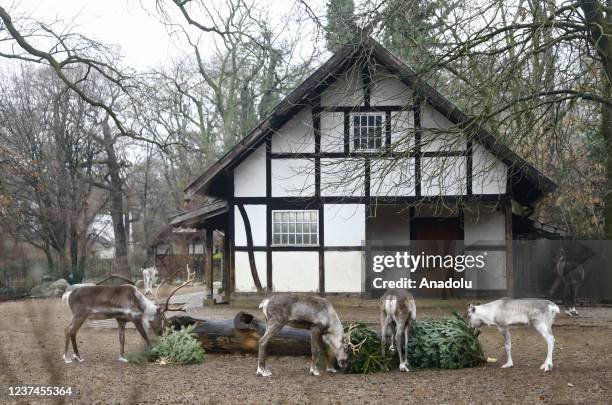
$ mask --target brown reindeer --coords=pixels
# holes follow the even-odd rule
[[[580,264],[567,260],[565,250],[561,247],[556,255],[554,271],[555,280],[549,292],[549,296],[551,299],[558,288],[563,285],[563,302],[566,308],[565,313],[569,316],[577,316],[576,303],[579,290],[585,278],[585,272],[584,267]]]
[[[63,358],[66,363],[70,363],[74,360],[83,361],[79,353],[76,341],[76,333],[87,319],[116,319],[119,331],[120,351],[119,361],[127,362],[124,356],[125,328],[127,322],[132,322],[148,347],[151,343],[146,332],[150,326],[156,335],[161,335],[166,322],[165,311],[184,311],[183,306],[175,307],[169,307],[170,299],[178,290],[192,282],[195,277],[195,273],[191,274],[187,266],[187,279],[172,291],[163,305],[158,305],[151,301],[134,286],[125,284],[116,286],[95,285],[91,286],[83,286],[67,291],[62,297],[68,304],[73,316],[65,332],[65,350]],[[69,341],[72,341],[73,353],[72,359],[68,356]],[[158,287],[157,292],[164,283],[166,279]],[[170,278],[174,277],[176,271]]]
[[[386,342],[386,332],[392,321],[395,326],[395,330],[391,346],[391,350],[396,349],[400,360],[399,371],[409,372],[407,356],[411,322],[416,319],[416,305],[413,297],[411,293],[405,290],[397,289],[390,289],[385,292],[380,300],[381,342],[381,347],[382,355],[385,356]],[[402,349],[402,336],[404,339],[404,346]]]
[[[260,305],[267,322],[267,329],[264,335],[259,340],[257,374],[266,377],[271,376],[271,372],[265,365],[266,349],[270,339],[280,331],[287,324],[294,327],[311,330],[311,350],[312,354],[310,370],[310,374],[316,376],[320,375],[317,364],[321,350],[327,348],[332,350],[325,351],[327,363],[327,371],[335,374],[336,370],[333,366],[334,357],[340,367],[345,368],[347,364],[348,354],[342,325],[338,316],[330,302],[324,298],[316,296],[304,294],[287,293],[274,295],[263,300]]]

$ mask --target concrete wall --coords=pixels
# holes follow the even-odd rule
[[[360,196],[364,195],[364,182],[365,168],[363,160],[358,158],[348,159],[336,159],[326,158],[321,160],[321,196]]]
[[[370,98],[371,105],[378,106],[405,106],[412,103],[412,92],[410,88],[391,73],[384,69],[380,69],[372,76],[372,86]]]

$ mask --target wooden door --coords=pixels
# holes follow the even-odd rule
[[[447,217],[449,218],[412,218],[410,224],[411,247],[410,250],[411,255],[417,255],[421,254],[428,255],[454,255],[460,254],[463,250],[463,241],[464,235],[459,218]],[[430,266],[431,267],[418,269],[411,278],[417,281],[417,287],[419,286],[423,277],[429,280],[444,281],[450,279],[455,280],[459,280],[463,277],[463,273],[456,272],[452,269]],[[440,298],[445,299],[455,297],[459,294],[451,288],[438,289],[416,288],[413,291],[415,295],[428,298]]]

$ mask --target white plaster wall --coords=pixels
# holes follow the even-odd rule
[[[507,183],[507,165],[495,157],[480,144],[474,143],[473,148],[472,193],[476,194],[505,194]]]
[[[248,252],[237,251],[239,252],[235,252],[235,287],[237,292],[256,292],[257,290],[253,282],[248,256]],[[266,252],[254,252],[255,262],[257,268],[257,272],[262,286],[265,287],[267,284],[267,267]]]
[[[344,73],[338,75],[337,79],[321,94],[321,106],[356,106],[363,105],[364,99],[363,84],[359,67],[354,65]]]
[[[495,245],[505,245],[505,214],[501,211],[493,211],[486,206],[481,208],[464,209],[464,237],[466,244]]]
[[[273,197],[300,196],[313,196],[315,193],[314,161],[307,159],[272,159],[271,164],[271,192]]]
[[[266,246],[266,205],[244,205],[244,207],[250,223],[254,246]],[[234,213],[235,241],[235,246],[247,246],[246,233],[243,220],[238,207],[235,207]]]
[[[465,140],[456,132],[456,126],[442,114],[430,105],[424,104],[421,110],[421,125],[423,129],[431,128],[431,131],[424,130],[421,137],[421,150],[426,152],[435,151],[456,151],[465,150],[466,146]],[[451,132],[445,133],[443,130],[451,127]]]
[[[507,288],[506,265],[506,251],[470,251],[466,253],[474,256],[483,254],[485,265],[482,269],[471,269],[465,271],[465,279],[473,282],[473,289],[486,290],[504,290]]]
[[[411,196],[415,195],[415,177],[414,158],[404,158],[399,160],[387,159],[379,159],[371,161],[371,167],[370,194],[373,196]]]
[[[321,159],[321,196],[360,196],[364,195],[364,184],[365,168],[363,160],[358,158],[346,158],[342,159]]]
[[[272,153],[315,153],[314,133],[311,110],[309,106],[301,110],[272,136]]]
[[[266,180],[265,145],[262,145],[250,154],[234,171],[234,195],[238,197],[259,197],[266,196]]]
[[[273,290],[280,292],[288,291],[303,292],[311,292],[318,291],[319,275],[319,256],[318,252],[292,252],[272,252],[272,274]]]
[[[422,179],[421,189],[422,195],[428,196],[449,195],[462,195],[466,193],[466,161],[464,156],[459,157],[425,157],[421,159]]]
[[[364,243],[365,237],[365,208],[363,204],[324,204],[324,246],[360,246]]]
[[[362,267],[363,253],[359,251],[336,252],[328,251],[325,254],[325,292],[348,292],[353,293],[360,292],[362,288]]]
[[[344,114],[336,112],[322,112],[321,115],[320,125],[321,145],[321,152],[344,152]]]
[[[414,147],[414,116],[413,111],[395,111],[391,113],[391,149],[398,152],[411,151]]]
[[[395,105],[406,106],[412,102],[412,93],[410,88],[389,71],[381,69],[380,71],[373,75],[372,82],[372,86],[370,98],[371,105],[378,106],[386,106]]]

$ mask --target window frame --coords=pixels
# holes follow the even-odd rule
[[[355,152],[359,152],[372,153],[384,151],[387,145],[386,126],[386,112],[380,112],[376,111],[374,112],[353,112],[349,113],[349,139],[350,151]],[[362,116],[381,116],[381,141],[380,148],[355,148],[355,125],[354,120],[357,116],[361,117]]]
[[[315,209],[273,209],[271,212],[271,246],[276,247],[320,247],[320,241],[319,210]],[[292,233],[282,231],[282,227],[283,223],[286,223],[289,228],[290,222],[283,222],[284,221],[276,222],[275,219],[275,213],[299,213],[316,213],[316,217],[314,221],[308,221],[308,224],[316,224],[316,237],[318,243],[307,243],[309,244],[301,243],[283,243],[282,239],[282,235],[292,235]],[[280,243],[274,243],[276,233],[275,230],[275,224],[279,224],[281,231],[277,234],[279,234]],[[300,222],[302,225],[302,231],[299,233],[304,241],[304,235],[309,235],[310,240],[311,235],[315,233],[311,231],[306,233],[303,230],[303,226],[306,222],[303,220]],[[296,229],[293,234],[296,241],[298,233]],[[297,221],[293,222],[297,225]]]

